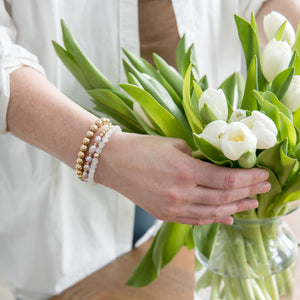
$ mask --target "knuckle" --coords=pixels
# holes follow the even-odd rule
[[[209,218],[217,218],[222,216],[222,207],[220,206],[216,206],[212,211],[210,215],[209,214]]]
[[[230,191],[226,191],[221,194],[219,201],[219,205],[222,205],[233,201],[234,197],[233,196],[233,192],[229,190]]]
[[[238,179],[238,175],[236,173],[232,172],[230,172],[227,176],[225,181],[226,185],[227,188],[232,189],[236,188],[237,187]]]

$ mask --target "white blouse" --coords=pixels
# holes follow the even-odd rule
[[[0,190],[0,276],[6,279],[14,288],[16,295],[22,299],[46,299],[58,293],[131,249],[134,214],[134,204],[119,194],[101,185],[92,186],[79,182],[74,171],[46,153],[16,138],[6,131],[6,113],[9,101],[9,73],[23,65],[30,66],[46,74],[49,80],[71,98],[81,103],[88,103],[89,97],[56,57],[52,47],[51,39],[61,43],[60,18],[64,19],[70,29],[76,36],[83,49],[99,69],[114,83],[125,82],[125,77],[122,71],[122,46],[139,54],[138,18],[137,0],[92,0],[88,1],[72,0],[0,0],[0,133]],[[227,76],[241,67],[241,52],[233,17],[234,12],[248,18],[251,11],[257,12],[264,0],[172,0],[180,35],[186,32],[188,40],[195,43],[201,74],[207,74],[211,86],[215,87]]]

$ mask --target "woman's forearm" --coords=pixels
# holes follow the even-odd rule
[[[89,113],[69,99],[47,80],[43,75],[31,68],[27,67],[23,67],[14,71],[10,76],[11,95],[7,115],[7,125],[10,132],[21,139],[48,152],[73,168],[75,167],[77,154],[83,138],[89,126],[96,118],[96,117]]]

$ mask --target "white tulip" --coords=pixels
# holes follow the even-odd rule
[[[218,148],[220,149],[220,140],[222,136],[224,133],[225,129],[228,125],[225,121],[221,120],[215,120],[217,121],[210,122],[204,129],[200,135],[199,133],[199,137],[201,137]]]
[[[291,48],[294,45],[295,41],[295,31],[293,27],[289,21],[281,14],[279,12],[273,11],[272,12],[264,16],[263,23],[264,30],[267,37],[269,41],[273,39],[274,38],[277,31],[282,24],[286,21],[287,21],[282,37],[281,41],[287,41]]]
[[[233,122],[237,122],[245,118],[246,118],[246,110],[240,109],[236,109],[231,115],[229,121],[229,123]]]
[[[293,112],[295,112],[300,106],[300,77],[299,75],[295,75],[292,80],[290,85],[287,91],[282,100],[283,103]]]
[[[263,51],[261,58],[261,65],[262,71],[264,75],[268,82],[272,82],[275,77],[282,71],[288,68],[292,55],[291,49],[286,41],[282,42],[283,41],[277,41],[276,39],[272,39],[267,45]]]
[[[255,151],[257,142],[257,138],[246,125],[240,122],[231,122],[226,128],[220,140],[221,149],[225,156],[231,160],[238,160],[245,152],[250,151]]]
[[[209,88],[203,92],[199,100],[199,111],[204,105],[204,103],[206,103],[214,113],[218,120],[222,120],[226,121],[227,119],[228,113],[228,109],[226,97],[224,93],[221,89],[217,90],[210,88]]]
[[[252,115],[240,121],[243,123],[249,128],[256,137],[257,139],[257,149],[267,149],[275,145],[275,144],[277,140],[277,134],[278,132],[275,123],[269,117],[258,111],[252,111]]]
[[[151,129],[156,130],[152,123],[151,122],[148,118],[144,111],[139,103],[135,101],[133,104],[133,111],[148,125]]]

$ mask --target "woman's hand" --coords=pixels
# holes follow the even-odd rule
[[[192,158],[190,149],[184,141],[176,139],[116,132],[103,150],[95,177],[96,181],[118,191],[157,218],[166,221],[197,225],[215,222],[232,223],[232,214],[257,207],[257,200],[248,197],[256,194],[267,192],[270,188],[270,184],[266,181],[268,177],[268,172],[261,169],[232,169],[218,166]]]

